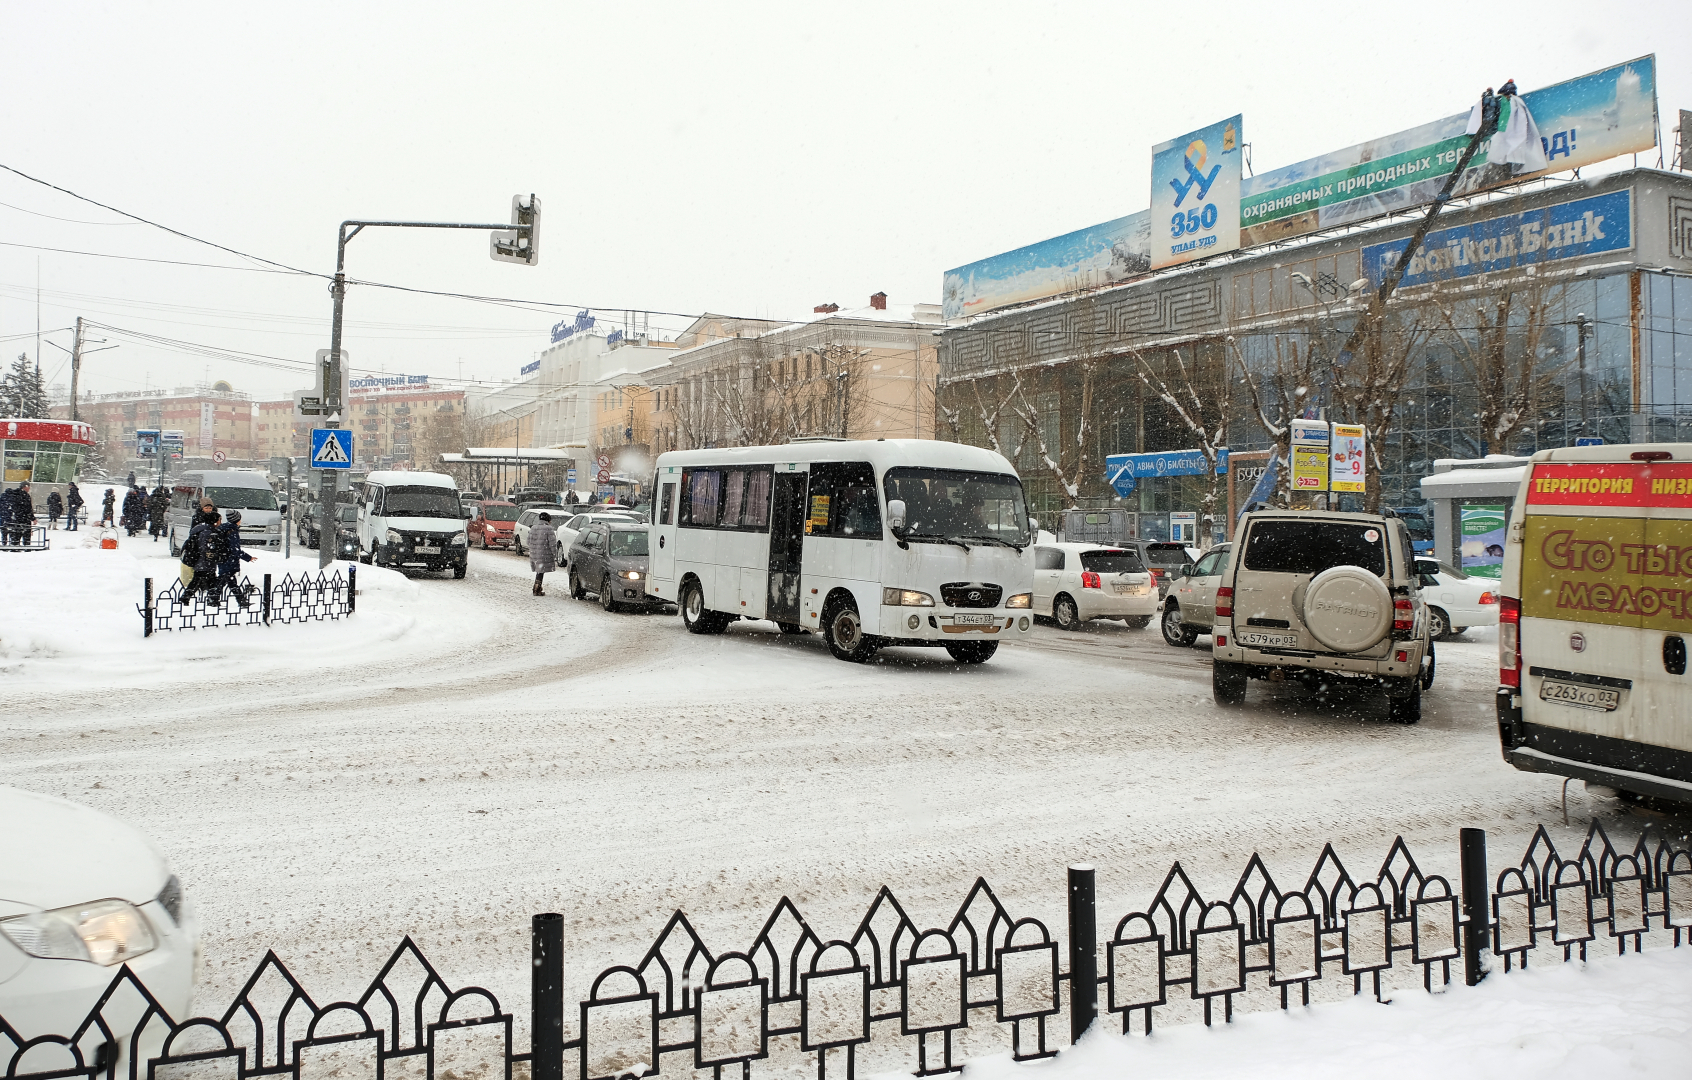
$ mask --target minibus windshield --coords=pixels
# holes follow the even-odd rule
[[[901,499],[906,505],[905,538],[912,542],[961,542],[1002,543],[1020,548],[1029,545],[1027,509],[1021,483],[1015,476],[953,469],[901,467],[888,470],[883,481],[887,500]]]
[[[210,498],[216,507],[221,509],[262,510],[274,511],[278,509],[278,504],[273,491],[265,487],[208,487],[204,489],[205,497]]]
[[[455,492],[449,488],[415,485],[387,487],[384,497],[382,511],[386,516],[460,519],[463,515],[461,505]]]

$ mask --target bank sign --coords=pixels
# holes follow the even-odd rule
[[[1119,495],[1126,496],[1134,490],[1137,480],[1169,476],[1204,476],[1210,469],[1203,451],[1192,449],[1153,453],[1108,455],[1105,460],[1105,478]],[[1228,473],[1228,450],[1223,448],[1218,451],[1216,474]]]
[[[1626,250],[1632,246],[1630,191],[1620,191],[1428,233],[1421,250],[1412,259],[1400,285],[1407,287],[1487,273],[1507,271],[1520,266],[1549,263],[1609,251]],[[1397,262],[1408,242],[1408,238],[1363,248],[1363,265],[1372,287],[1377,287]]]

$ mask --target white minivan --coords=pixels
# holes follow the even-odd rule
[[[276,495],[265,476],[254,472],[232,471],[197,471],[182,474],[172,481],[171,502],[166,518],[171,554],[178,555],[194,523],[202,498],[209,497],[220,512],[233,509],[241,512],[241,536],[243,548],[251,549],[280,550],[284,524]]]
[[[411,471],[378,471],[367,474],[358,503],[357,528],[361,561],[381,566],[452,571],[455,578],[464,578],[467,570],[467,512],[462,505],[453,477],[442,473]]]
[[[1501,582],[1497,715],[1504,758],[1519,769],[1576,778],[1625,794],[1692,804],[1692,675],[1688,675],[1688,638],[1692,638],[1692,442],[1555,449],[1534,453],[1510,513]]]

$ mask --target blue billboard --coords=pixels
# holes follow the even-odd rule
[[[1138,479],[1172,476],[1188,476],[1205,475],[1210,469],[1203,451],[1196,449],[1163,452],[1108,455],[1105,460],[1105,478],[1120,495],[1126,496],[1134,490]],[[1220,475],[1228,472],[1228,450],[1222,447],[1217,454],[1216,474]]]

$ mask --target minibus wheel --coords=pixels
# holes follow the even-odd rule
[[[826,612],[823,622],[825,638],[833,655],[838,659],[854,662],[865,662],[873,656],[877,647],[863,629],[860,616],[854,604],[849,601],[839,601]]]
[[[702,589],[697,581],[690,580],[683,585],[678,604],[684,625],[689,632],[697,634],[719,634],[726,628],[727,622],[726,618],[718,613],[707,610],[704,606]]]
[[[957,662],[967,664],[980,664],[991,658],[996,652],[998,642],[983,642],[977,641],[945,645],[947,653]]]

